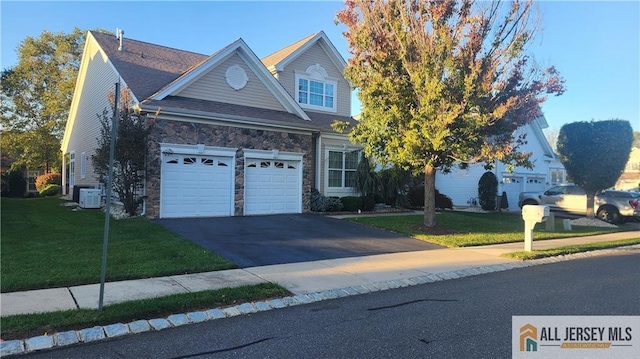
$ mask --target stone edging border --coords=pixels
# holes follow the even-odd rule
[[[622,250],[640,249],[640,245],[628,246],[524,261],[470,268],[462,270],[431,274],[405,279],[374,283],[314,293],[291,296],[270,300],[245,303],[236,306],[199,311],[182,314],[174,314],[167,317],[147,320],[139,320],[125,324],[121,323],[69,331],[33,337],[21,340],[10,340],[0,342],[0,357],[31,352],[82,343],[87,343],[121,336],[165,329],[195,323],[248,314],[343,297],[411,286],[445,280],[462,278],[476,275],[565,261],[613,253]]]

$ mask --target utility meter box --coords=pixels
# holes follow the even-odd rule
[[[525,222],[530,221],[534,223],[540,223],[547,220],[548,216],[549,216],[550,212],[549,206],[539,205],[525,205],[522,209],[522,217]]]

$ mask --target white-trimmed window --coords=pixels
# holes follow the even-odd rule
[[[74,185],[75,185],[75,151],[71,151],[69,154],[69,186],[70,190],[72,190]]]
[[[356,173],[359,157],[359,151],[343,152],[345,151],[329,151],[328,160],[328,188],[356,188]]]
[[[566,171],[562,169],[558,169],[552,168],[550,170],[550,175],[551,185],[555,185],[562,184],[566,182]]]
[[[80,165],[80,176],[83,180],[86,176],[86,152],[81,152]]]
[[[295,80],[296,82],[296,90],[295,97],[297,102],[304,108],[335,112],[337,108],[337,81],[329,78],[325,69],[318,64],[308,67],[305,73],[296,72]]]
[[[36,180],[39,175],[39,171],[27,171],[27,191],[30,192],[35,192],[37,191],[36,186]]]

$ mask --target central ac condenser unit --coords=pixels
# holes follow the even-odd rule
[[[79,207],[84,209],[101,208],[101,189],[81,189],[79,199]]]

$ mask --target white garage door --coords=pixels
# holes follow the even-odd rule
[[[245,207],[244,211],[245,215],[262,214],[291,213],[301,213],[302,198],[301,161],[293,160],[246,159],[245,170]]]
[[[545,179],[544,177],[537,177],[527,176],[526,191],[529,192],[540,192],[544,191],[546,186]]]
[[[519,195],[523,190],[523,178],[514,176],[503,176],[503,189],[507,194],[508,203],[510,211],[519,209],[518,204]],[[503,195],[500,192],[499,195]]]
[[[233,206],[232,201],[233,185],[232,157],[209,156],[184,154],[163,155],[161,181],[160,218],[226,216],[233,215]]]

